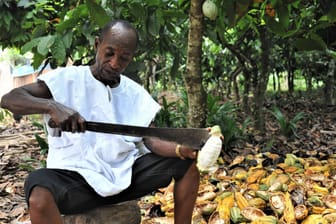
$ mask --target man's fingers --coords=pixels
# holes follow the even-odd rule
[[[86,130],[86,128],[85,119],[81,118],[78,120],[78,127],[80,132],[85,132]]]
[[[48,124],[51,128],[56,128],[57,126],[55,121],[51,119],[49,119]]]
[[[78,128],[78,124],[76,120],[72,120],[71,123],[71,132],[74,133],[79,131]]]

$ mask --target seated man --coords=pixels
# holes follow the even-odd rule
[[[16,114],[24,115],[31,114],[44,114],[46,122],[50,121],[62,131],[61,136],[52,136],[54,129],[47,124],[49,149],[47,161],[47,168],[34,171],[28,177],[25,183],[25,192],[32,224],[54,224],[62,223],[61,214],[70,214],[81,213],[100,206],[136,199],[167,185],[174,179],[175,224],[191,223],[193,209],[197,195],[200,175],[195,165],[196,153],[188,147],[171,142],[149,138],[143,138],[108,134],[86,131],[85,120],[143,126],[149,126],[160,107],[141,86],[121,74],[131,61],[137,46],[138,37],[135,28],[124,20],[117,20],[109,23],[103,28],[100,36],[96,38],[94,46],[96,53],[95,63],[90,66],[71,66],[54,70],[39,77],[37,82],[14,89],[2,98],[1,107],[6,108]]]

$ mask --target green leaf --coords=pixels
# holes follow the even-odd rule
[[[51,48],[51,51],[52,55],[56,60],[58,64],[62,64],[65,60],[66,56],[66,50],[63,42],[61,38],[61,37],[57,36],[59,37],[55,38],[55,41]]]
[[[39,145],[41,150],[44,151],[46,151],[49,147],[49,146],[46,140],[37,134],[34,134],[35,138]]]
[[[160,28],[160,24],[161,23],[157,22],[157,15],[158,14],[154,13],[153,14],[149,16],[147,24],[147,28],[149,33],[153,36],[157,36],[159,33]]]
[[[159,6],[161,4],[161,0],[148,0],[145,2],[149,5],[147,6]]]
[[[8,31],[10,28],[10,24],[13,19],[13,17],[10,13],[6,12],[2,12],[3,14],[1,18],[5,24]]]
[[[284,6],[279,7],[279,9],[277,9],[277,13],[279,18],[279,22],[285,30],[286,29],[287,29],[289,25],[289,12],[288,7],[287,7],[283,5]]]
[[[33,120],[32,125],[42,130],[44,130],[44,125],[41,123],[34,121]]]
[[[333,3],[333,7],[330,7],[330,11],[328,12],[327,16],[330,22],[335,22],[336,20],[336,7],[335,7],[336,5],[334,4]]]
[[[33,29],[32,33],[33,37],[38,37],[43,36],[46,32],[47,34],[47,24],[42,24],[37,26]]]
[[[54,37],[56,36],[49,35],[47,36],[41,37],[40,42],[38,44],[37,49],[38,53],[44,56],[48,54],[50,48],[54,43],[56,38]]]
[[[305,51],[319,50],[322,51],[326,50],[326,44],[322,41],[324,40],[320,40],[308,38],[307,39],[303,38],[299,38],[293,43],[296,48],[298,48],[298,50]]]
[[[42,63],[45,58],[44,56],[39,54],[40,53],[35,52],[37,53],[34,53],[33,59],[33,63],[32,64],[35,70],[36,69],[42,64]]]
[[[334,58],[335,61],[336,59],[336,51],[330,50],[332,49],[327,49],[326,52],[328,56],[329,54],[329,56]]]
[[[23,54],[30,51],[35,47],[36,47],[40,40],[40,38],[36,38],[34,39],[33,39],[25,44],[21,47],[21,51]]]
[[[104,25],[110,21],[110,19],[105,10],[98,4],[95,1],[91,0],[87,0],[86,3],[89,10],[89,14],[90,16],[97,25],[102,28]]]
[[[20,0],[17,4],[18,7],[22,7],[27,8],[31,6],[37,4],[33,1],[25,0]]]
[[[145,19],[146,13],[145,15],[145,10],[138,10],[142,8],[143,8],[142,4],[137,2],[133,2],[129,4],[129,9],[131,14],[136,18],[141,19]]]
[[[292,118],[290,122],[295,123],[296,123],[303,118],[304,118],[304,112],[300,112],[298,113]]]
[[[88,16],[88,12],[87,5],[83,4],[69,11],[65,16],[63,21],[56,25],[56,28],[57,32],[61,32],[67,29],[76,27],[78,23],[81,19],[85,18]]]
[[[63,34],[63,38],[62,38],[65,48],[70,48],[71,44],[72,44],[72,40],[73,34],[72,32],[67,32],[64,36]]]
[[[278,22],[272,18],[270,19],[266,17],[265,22],[266,20],[267,27],[274,33],[279,35],[283,35],[286,34],[286,33],[283,26]]]

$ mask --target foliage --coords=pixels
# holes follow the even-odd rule
[[[279,108],[275,107],[272,108],[271,114],[275,117],[279,124],[281,133],[285,136],[289,138],[290,137],[297,136],[296,130],[297,132],[297,126],[296,126],[298,121],[304,118],[304,113],[302,112],[297,113],[294,117],[290,119],[284,116],[284,115],[280,110]]]
[[[35,132],[34,136],[36,140],[37,141],[40,148],[40,154],[42,155],[46,155],[48,153],[49,147],[47,140],[47,137],[43,137],[36,133]],[[33,121],[32,124],[33,126],[37,127],[42,130],[44,131],[44,136],[46,136],[48,135],[47,130],[44,124],[42,124],[36,121]],[[46,167],[46,161],[44,160],[40,160],[42,167]]]
[[[163,96],[161,99],[162,100],[162,104],[161,106],[162,108],[157,115],[154,122],[157,127],[181,127],[185,126],[186,123],[183,114],[179,113],[182,107],[178,101],[176,101],[168,103],[166,99],[167,98]]]
[[[225,149],[229,148],[240,141],[245,139],[247,127],[250,123],[250,119],[248,118],[246,119],[240,124],[235,114],[237,107],[233,103],[229,102],[222,103],[219,97],[208,94],[207,99],[207,109],[208,113],[207,118],[207,126],[210,127],[216,125],[220,125],[221,129],[224,136],[224,145]],[[188,108],[188,99],[185,90],[181,90],[180,101],[177,101],[168,103],[165,97],[162,97],[162,108],[156,117],[155,121],[155,125],[159,127],[185,127],[186,125],[185,115]]]
[[[219,125],[221,127],[222,133],[224,137],[224,149],[228,149],[240,141],[245,139],[247,127],[250,123],[250,119],[246,118],[240,125],[235,113],[238,108],[231,102],[219,103],[219,97],[215,97],[208,94],[208,110],[207,125],[210,127],[215,125]]]
[[[42,1],[37,0],[29,1],[21,0],[12,2],[0,6],[3,12],[0,17],[4,22],[0,23],[0,27],[8,31],[16,27],[20,29],[20,32],[4,32],[0,35],[1,45],[4,47],[14,46],[20,48],[23,53],[30,51],[34,53],[34,67],[38,67],[43,61],[47,60],[53,67],[65,64],[70,59],[76,64],[87,64],[94,59],[93,48],[87,46],[92,46],[100,28],[108,21],[112,18],[119,18],[128,20],[134,24],[139,32],[140,42],[137,62],[136,66],[144,63],[144,59],[152,59],[156,54],[165,52],[172,55],[178,60],[174,60],[171,69],[172,75],[175,75],[179,66],[181,52],[184,48],[183,43],[186,39],[186,28],[187,13],[184,11],[187,6],[186,2],[179,2],[171,0],[163,3],[156,1],[114,1],[110,0],[104,1],[95,0],[79,1],[52,1],[48,0]]]
[[[215,90],[230,97],[233,87],[238,100],[242,93],[247,105],[247,96],[255,97],[256,91],[260,96],[264,95],[256,90],[263,90],[256,83],[263,78],[261,73],[287,77],[291,81],[295,74],[305,77],[307,84],[313,80],[328,82],[325,65],[336,55],[336,6],[336,2],[332,0],[311,1],[303,0],[229,0],[225,1],[213,0],[218,10],[218,15],[214,21],[204,17],[203,44],[202,79],[198,80],[211,91]],[[0,28],[4,31],[0,35],[0,43],[3,48],[14,47],[20,49],[21,53],[32,51],[34,68],[45,62],[53,67],[64,65],[70,60],[77,65],[91,63],[94,59],[93,44],[99,28],[111,18],[125,19],[133,23],[139,31],[140,43],[135,60],[125,72],[138,76],[145,80],[152,78],[152,88],[147,88],[155,91],[158,82],[166,87],[166,82],[170,82],[171,86],[181,85],[183,69],[179,69],[186,63],[186,56],[190,0],[170,0],[160,1],[154,0],[136,1],[114,0],[72,0],[68,1],[34,0],[5,0],[0,3]],[[261,46],[267,46],[268,64],[262,63],[260,54],[266,49]],[[261,30],[267,30],[265,39],[261,39]],[[180,126],[184,121],[168,121],[170,125],[177,122]],[[164,105],[180,110],[179,105]],[[250,104],[243,108],[252,108]],[[184,108],[182,112],[190,112]],[[316,56],[312,57],[312,51]],[[256,97],[256,101],[261,99]]]
[[[0,122],[2,122],[6,120],[7,118],[11,116],[11,114],[8,110],[1,108],[0,109]]]
[[[35,134],[35,137],[40,147],[41,152],[40,150],[41,155],[43,155],[47,154],[49,147],[47,140],[48,139],[40,136],[41,135]],[[38,122],[32,122],[32,125],[39,128],[40,129],[44,131],[44,135],[47,136],[47,131],[45,125],[42,124]]]

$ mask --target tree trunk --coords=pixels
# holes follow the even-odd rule
[[[267,32],[266,27],[260,27],[259,29],[260,35],[261,47],[262,51],[261,56],[261,70],[259,76],[256,77],[254,81],[256,82],[254,93],[254,117],[255,121],[256,129],[262,132],[264,132],[265,127],[264,122],[265,124],[263,113],[263,106],[265,98],[265,93],[267,88],[268,78],[269,72],[268,74],[269,58],[269,40],[267,36]]]
[[[250,114],[251,110],[250,111],[249,100],[249,96],[251,84],[251,77],[250,72],[249,70],[245,70],[244,73],[244,79],[245,77],[244,84],[243,101],[242,100],[243,110],[246,114]]]
[[[310,96],[311,96],[313,88],[313,86],[312,82],[313,78],[311,73],[310,71],[306,71],[304,75],[306,84],[306,89],[309,97]]]
[[[329,65],[328,72],[326,77],[324,90],[325,96],[325,105],[329,105],[332,106],[336,105],[336,86],[335,88],[336,82],[336,77],[335,60],[333,59],[331,59],[329,63]]]
[[[188,44],[187,53],[187,60],[186,71],[184,75],[184,80],[186,89],[188,96],[188,103],[189,107],[188,116],[188,126],[195,127],[204,127],[206,123],[206,110],[207,112],[206,95],[202,83],[201,59],[202,55],[202,40],[203,22],[202,5],[203,1],[195,0],[191,0],[191,4],[189,16],[190,25],[189,26]]]
[[[145,89],[149,92],[150,92],[150,77],[152,76],[152,72],[151,65],[150,61],[147,61],[146,63],[147,67],[146,65],[146,71],[144,77],[144,83],[143,81],[144,85],[143,83]]]
[[[287,51],[287,64],[288,80],[288,91],[291,96],[294,92],[294,75],[295,77],[294,71],[294,67],[293,67],[295,62],[293,60],[295,59],[292,56],[291,51],[290,47]]]

